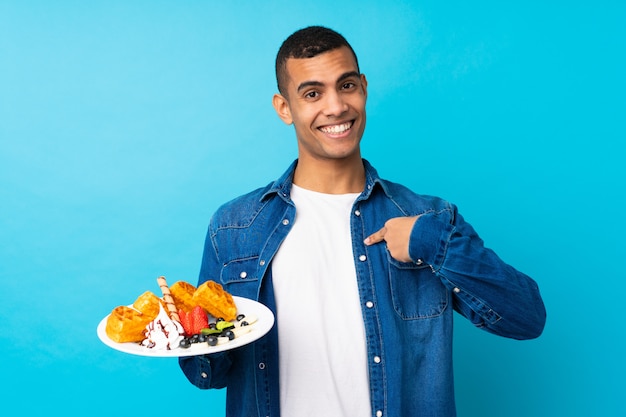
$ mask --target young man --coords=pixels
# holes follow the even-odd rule
[[[366,119],[367,80],[360,70],[355,52],[340,34],[322,27],[308,27],[293,34],[281,45],[275,65],[279,92],[272,100],[279,118],[295,127],[299,157],[277,181],[223,205],[211,219],[198,284],[210,279],[218,282],[234,295],[255,299],[270,307],[276,317],[276,325],[265,337],[249,345],[228,352],[180,359],[180,365],[189,380],[200,388],[227,388],[227,416],[395,416],[455,416],[452,357],[453,309],[480,328],[502,336],[517,339],[537,338],[542,333],[546,313],[535,281],[501,261],[494,252],[484,247],[482,240],[451,204],[438,198],[418,195],[400,185],[383,180],[359,152]]]

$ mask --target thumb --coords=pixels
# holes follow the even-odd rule
[[[381,229],[367,237],[364,241],[365,244],[369,246],[380,242],[384,240],[384,237],[386,232],[386,228],[382,227]]]

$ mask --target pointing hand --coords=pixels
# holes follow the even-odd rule
[[[419,216],[414,216],[410,217],[398,217],[389,219],[381,229],[367,237],[363,242],[369,246],[385,241],[388,249],[392,257],[401,262],[411,262],[412,260],[409,255],[409,241],[412,229]]]

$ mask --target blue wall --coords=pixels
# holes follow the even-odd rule
[[[156,277],[195,282],[208,218],[221,202],[274,179],[296,155],[295,138],[273,113],[270,96],[274,93],[273,58],[284,37],[302,26],[321,23],[339,30],[353,43],[369,81],[368,123],[363,151],[383,176],[456,203],[489,245],[507,261],[537,279],[550,315],[542,338],[518,343],[478,331],[463,320],[456,320],[455,361],[459,417],[626,416],[623,398],[626,343],[621,291],[624,285],[625,226],[621,218],[625,200],[626,114],[626,8],[621,1],[486,2],[388,1],[234,1],[0,1],[0,350],[3,404],[33,413],[62,410],[68,415],[142,415],[148,406],[179,414],[178,407],[223,416],[223,392],[201,392],[186,382],[174,360],[134,357],[107,348],[96,339],[95,326],[116,305],[128,303],[148,288],[157,292]],[[157,395],[165,388],[168,400]]]

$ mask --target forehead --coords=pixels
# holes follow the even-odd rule
[[[323,83],[333,83],[339,79],[343,74],[350,72],[358,72],[357,64],[353,54],[348,47],[344,46],[333,50],[328,51],[311,58],[289,58],[286,62],[286,72],[290,87],[296,87],[302,83],[313,81]]]

